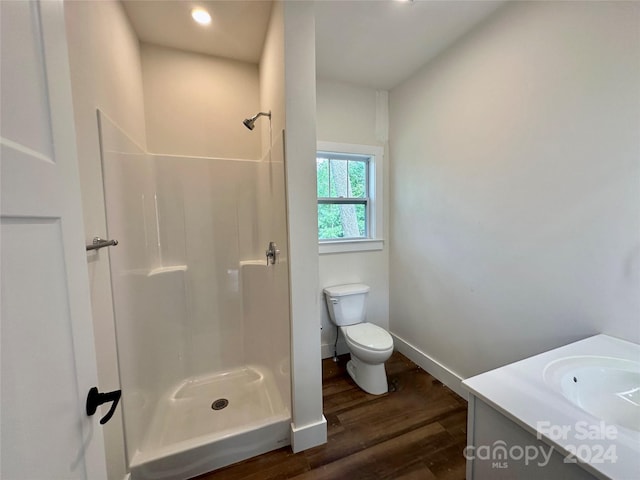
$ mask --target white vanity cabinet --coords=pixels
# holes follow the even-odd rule
[[[640,345],[600,334],[501,367],[464,380],[461,384],[469,391],[468,442],[465,452],[468,480],[532,479],[539,480],[612,479],[617,480],[640,480],[640,407],[636,397],[640,383]]]
[[[531,433],[474,395],[470,393],[468,406],[467,469],[466,480],[499,480],[503,479],[532,480],[561,480],[589,480],[608,477],[595,476],[587,471],[572,458],[560,453],[558,449],[536,438],[536,434]]]

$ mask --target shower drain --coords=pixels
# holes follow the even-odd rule
[[[211,408],[214,410],[219,410],[223,409],[228,406],[229,402],[226,398],[221,398],[216,400],[212,403]]]

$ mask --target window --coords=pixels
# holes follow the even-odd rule
[[[369,209],[368,182],[369,157],[361,155],[345,154],[333,152],[317,152],[318,227],[320,240],[355,239],[368,238],[368,213]]]
[[[320,246],[320,253],[334,253],[347,251],[378,250],[382,248],[382,240],[379,234],[382,230],[382,221],[381,208],[375,208],[381,203],[380,192],[382,192],[380,176],[376,176],[376,170],[381,171],[382,147],[327,143],[319,142],[316,158],[317,168],[318,230]]]

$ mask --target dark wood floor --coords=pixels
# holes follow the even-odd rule
[[[358,388],[345,371],[348,355],[340,356],[338,364],[329,359],[323,361],[323,382],[324,414],[328,423],[328,443],[294,455],[287,447],[233,465],[199,477],[198,480],[277,480],[294,478],[298,480],[343,479],[353,480],[384,479],[396,480],[429,479],[454,480],[465,479],[465,461],[462,453],[466,443],[466,402],[397,351],[386,364],[390,393],[379,396],[369,395]]]

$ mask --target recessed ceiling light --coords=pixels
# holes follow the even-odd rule
[[[207,25],[211,23],[211,17],[209,13],[205,10],[201,8],[196,8],[191,11],[191,15],[194,20],[198,23],[202,25]]]

